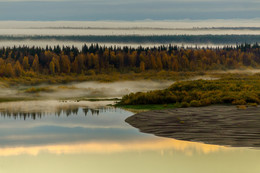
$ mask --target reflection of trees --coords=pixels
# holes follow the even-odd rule
[[[85,115],[86,116],[89,112],[93,115],[99,115],[99,109],[95,110],[96,109],[83,108],[83,111]]]
[[[98,116],[100,112],[105,112],[113,110],[115,110],[116,109],[107,107],[95,109],[89,108],[70,107],[59,107],[54,111],[45,111],[47,112],[41,111],[42,112],[38,111],[31,112],[8,110],[0,110],[0,116],[4,117],[5,118],[24,119],[24,120],[29,119],[34,119],[32,120],[39,119],[40,119],[45,116],[49,116],[54,115],[59,117],[62,116],[76,116],[83,113],[83,115],[88,116],[86,115]]]

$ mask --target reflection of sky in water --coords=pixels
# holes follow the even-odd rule
[[[64,110],[60,115],[46,115],[42,117],[35,120],[31,119],[19,119],[14,120],[14,117],[0,117],[0,127],[0,145],[2,146],[39,145],[51,144],[64,143],[73,143],[95,141],[121,141],[127,140],[134,139],[138,138],[138,131],[125,123],[123,123],[126,117],[130,116],[132,113],[119,109],[101,109],[98,114],[92,114],[91,110],[88,111],[86,115],[81,107],[77,112],[77,114],[67,116],[67,114]],[[147,135],[142,135],[143,137]]]
[[[213,172],[226,172],[231,173],[244,172],[248,170],[253,173],[260,172],[259,160],[260,152],[252,149],[234,148],[196,143],[156,137],[152,135],[140,133],[138,130],[125,123],[124,120],[133,113],[120,109],[108,108],[110,109],[100,109],[98,114],[96,113],[92,115],[90,109],[86,116],[84,110],[88,105],[86,101],[85,106],[80,101],[78,104],[79,108],[76,114],[67,116],[65,106],[59,116],[53,112],[48,111],[48,102],[41,101],[42,106],[46,105],[46,111],[50,112],[44,116],[35,119],[29,118],[25,120],[21,118],[14,119],[14,116],[6,117],[0,116],[0,172],[17,172],[18,167],[20,172],[121,172],[174,172]],[[37,108],[32,102],[24,103],[24,105],[29,103]],[[9,103],[14,106],[20,103]],[[65,103],[56,102],[57,105]],[[94,110],[98,110],[95,106]]]

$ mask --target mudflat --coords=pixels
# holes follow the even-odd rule
[[[239,109],[235,106],[209,106],[207,107],[199,107],[181,108],[149,111],[136,114],[126,119],[125,121],[134,127],[138,128],[141,132],[153,134],[157,136],[167,137],[182,140],[201,142],[209,144],[213,144],[236,147],[260,147],[260,107],[249,107],[246,109]]]

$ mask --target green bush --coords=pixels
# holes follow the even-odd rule
[[[185,102],[182,102],[181,105],[181,107],[185,108],[190,106],[189,103]]]
[[[246,105],[247,104],[245,100],[241,99],[239,100],[235,100],[231,103],[234,105]]]
[[[198,107],[201,106],[201,102],[196,100],[192,100],[190,103],[190,106],[194,107]]]
[[[260,75],[254,75],[252,76],[248,76],[227,78],[215,80],[205,80],[187,81],[177,82],[172,85],[168,88],[164,90],[158,90],[154,91],[133,93],[125,96],[121,100],[120,104],[124,105],[161,104],[173,104],[180,103],[180,107],[195,106],[193,107],[201,106],[205,106],[213,104],[225,104],[244,105],[252,103],[260,104]]]

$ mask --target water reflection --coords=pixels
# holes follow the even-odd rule
[[[68,102],[51,101],[55,107],[50,107],[43,109],[43,105],[50,105],[49,101],[39,101],[37,102],[23,102],[23,106],[19,107],[20,103],[7,103],[13,106],[7,106],[5,103],[5,108],[0,104],[1,109],[0,112],[0,156],[6,156],[31,155],[36,156],[42,153],[46,153],[58,155],[63,154],[106,154],[130,152],[161,151],[160,152],[167,150],[172,151],[172,150],[181,151],[187,155],[191,155],[195,152],[206,154],[229,149],[225,147],[169,139],[159,138],[152,135],[139,133],[137,129],[133,128],[124,122],[124,119],[133,113],[119,109],[98,104],[94,107],[89,105],[88,103]],[[28,109],[28,105],[33,105],[34,109]]]
[[[204,154],[208,154],[221,151],[228,151],[233,149],[221,146],[210,145],[199,143],[183,141],[180,141],[172,139],[145,139],[147,140],[133,141],[129,141],[123,142],[115,141],[87,142],[83,143],[61,144],[53,145],[18,147],[10,147],[0,148],[0,156],[14,156],[24,154],[36,156],[42,153],[49,153],[57,155],[64,154],[81,154],[85,153],[98,154],[108,154],[128,152],[136,152],[155,151],[159,151],[162,153],[169,153],[175,151],[182,151],[185,155],[190,156],[196,153]]]
[[[147,134],[141,133],[123,121],[134,113],[119,109],[104,106],[108,103],[100,102],[91,103],[87,102],[31,101],[29,102],[20,102],[0,103],[1,114],[0,119],[0,172],[9,173],[16,173],[19,166],[19,172],[33,173],[34,172],[60,172],[64,173],[69,172],[93,172],[98,173],[109,172],[126,172],[159,173],[157,172],[171,173],[173,170],[178,173],[196,172],[200,173],[213,172],[213,173],[222,172],[235,173],[248,170],[252,173],[257,173],[260,171],[259,160],[260,152],[242,148],[232,148],[220,146],[162,138]],[[224,165],[220,168],[219,169],[219,165]]]
[[[35,119],[40,119],[43,117],[53,115],[60,117],[61,115],[72,116],[74,115],[75,117],[78,113],[80,108],[76,107],[72,108],[68,107],[67,108],[63,107],[59,107],[56,111],[52,113],[48,112],[13,112],[9,110],[0,110],[0,116],[4,117],[5,118],[21,119],[25,120],[29,118],[30,119],[37,120]],[[94,115],[98,116],[100,112],[105,112],[112,109],[113,108],[106,107],[104,108],[95,109],[89,108],[82,108],[82,112],[83,111],[85,116],[89,115],[96,116]]]
[[[71,101],[67,102],[51,101],[38,101],[30,102],[13,102],[0,104],[0,156],[8,155],[27,154],[37,154],[46,151],[56,154],[63,153],[87,153],[91,152],[98,153],[105,153],[141,150],[174,149],[190,153],[192,149],[206,154],[226,148],[224,147],[168,139],[159,138],[152,135],[139,133],[137,129],[133,128],[124,122],[125,119],[133,114],[133,113],[112,107],[107,107],[101,102],[96,102],[95,106],[90,106],[88,102],[75,102]]]
[[[100,112],[104,113],[107,111],[113,111],[114,109],[115,108],[106,106],[106,104],[113,103],[112,101],[102,101],[98,102],[80,101],[82,102],[74,101],[65,101],[67,102],[61,101],[52,100],[48,101],[33,101],[17,102],[1,103],[0,106],[0,116],[4,118],[23,119],[23,120],[30,119],[37,120],[35,119],[40,119],[46,116],[57,116],[59,117],[63,115],[70,116],[77,116],[81,108],[85,116],[89,115],[98,116]]]

